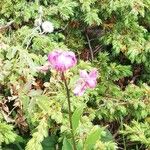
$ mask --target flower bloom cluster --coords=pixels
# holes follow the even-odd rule
[[[48,63],[43,66],[39,67],[38,66],[38,70],[42,72],[46,72],[50,67],[56,70],[57,71],[62,73],[68,70],[74,66],[76,65],[77,61],[75,54],[73,52],[69,51],[56,50],[50,53],[49,52],[48,59]],[[96,87],[97,82],[96,80],[98,76],[98,71],[95,69],[94,69],[89,72],[88,74],[86,70],[80,70],[80,77],[76,84],[76,86],[74,90],[73,89],[74,94],[78,96],[82,96],[86,89],[91,88],[93,88],[92,89]]]
[[[72,67],[76,65],[77,61],[77,60],[74,53],[70,51],[65,51],[58,50],[51,52],[48,56],[48,60],[50,63],[52,67],[53,68],[57,71],[60,72],[64,72]]]
[[[77,82],[76,86],[73,92],[74,92],[74,94],[78,96],[82,96],[86,89],[91,88],[92,88],[92,89],[96,87],[97,81],[96,81],[98,74],[97,70],[95,69],[93,69],[90,73],[86,73],[88,72],[84,70],[80,70],[80,78]]]

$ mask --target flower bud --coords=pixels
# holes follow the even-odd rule
[[[74,53],[70,51],[67,51],[58,50],[51,52],[48,56],[48,60],[50,63],[53,69],[54,68],[56,71],[63,72],[69,69],[75,65],[76,65],[77,61]]]
[[[44,21],[42,24],[42,29],[44,33],[50,33],[54,31],[54,28],[52,23],[48,21]]]

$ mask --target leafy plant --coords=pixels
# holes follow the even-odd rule
[[[78,150],[93,150],[100,149],[104,150],[127,149],[144,149],[149,148],[149,141],[150,89],[149,85],[150,81],[150,30],[149,26],[150,18],[150,0],[85,0],[55,0],[51,1],[45,0],[36,1],[22,0],[1,0],[0,7],[0,143],[1,149],[41,149],[45,150],[50,148],[55,149],[73,149],[72,136],[70,130],[68,105],[66,97],[66,91],[62,76],[47,63],[47,55],[55,49],[62,49],[65,51],[73,51],[77,59],[77,65],[65,72],[65,76],[70,94],[71,109],[70,113],[75,139],[75,143]],[[97,68],[98,74],[97,85],[94,89],[90,89],[89,83],[91,79],[82,78],[86,90],[81,88],[74,96],[73,92],[76,86],[79,76],[80,70],[85,70],[88,77],[92,69]],[[44,32],[42,25],[45,21],[49,22],[54,29],[49,32]],[[83,96],[77,96],[82,91]]]

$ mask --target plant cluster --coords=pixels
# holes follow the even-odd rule
[[[1,0],[0,7],[0,149],[9,150],[62,150],[114,150],[118,149],[133,150],[144,150],[150,148],[150,63],[150,0],[110,0],[51,0]],[[66,87],[69,94],[69,104],[66,94]],[[60,49],[64,51],[54,53],[55,49]]]

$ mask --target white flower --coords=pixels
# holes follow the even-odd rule
[[[52,23],[48,21],[46,21],[42,23],[42,28],[43,32],[48,33],[50,33],[54,31],[54,28]]]

